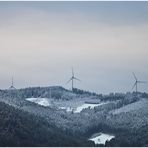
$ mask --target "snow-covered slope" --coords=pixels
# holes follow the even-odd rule
[[[93,109],[93,108],[107,103],[108,102],[104,102],[97,104],[93,104],[83,103],[82,105],[74,106],[76,107],[72,107],[66,106],[68,107],[61,106],[63,107],[58,106],[57,101],[55,101],[51,98],[52,99],[46,98],[26,98],[26,100],[37,104],[43,106],[47,107],[49,106],[53,107],[53,103],[54,101],[54,106],[57,106],[57,108],[65,110],[68,112],[72,112],[73,111],[75,113],[79,113],[84,109],[88,108]],[[68,103],[72,105],[73,101],[67,101]],[[59,101],[58,102],[59,104]]]
[[[50,103],[48,98],[28,98],[25,100],[36,103],[42,106],[47,106],[45,107],[50,106]]]
[[[123,128],[128,130],[130,129],[134,129],[132,130],[138,129],[146,125],[148,125],[148,99],[144,99],[140,98],[142,99],[138,101],[125,106],[118,109],[117,109],[110,111],[110,113],[107,118],[107,124],[108,124],[113,127],[118,128]]]
[[[124,112],[124,113],[138,110],[142,109],[143,107],[147,107],[148,105],[148,99],[143,99],[145,98],[141,99],[138,101],[127,105],[118,109],[116,109],[110,112],[110,113],[114,114],[118,114]]]
[[[103,105],[107,103],[106,101],[106,103],[102,102],[103,103],[95,104],[89,104],[87,103],[86,105],[86,103],[80,106],[78,106],[74,112],[77,113],[79,113],[84,109],[88,108],[93,109],[95,107]]]

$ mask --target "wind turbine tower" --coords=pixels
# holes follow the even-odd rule
[[[73,67],[72,70],[72,76],[67,82],[68,84],[71,80],[72,84],[72,92],[74,88],[74,80],[80,81],[80,79],[76,78],[74,74]]]

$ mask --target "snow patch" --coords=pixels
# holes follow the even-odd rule
[[[68,111],[66,112],[70,112],[74,111],[74,108],[70,107],[60,107],[58,108]]]
[[[95,107],[100,106],[105,104],[107,104],[103,102],[103,103],[96,104],[92,104],[84,103],[83,105],[73,108],[75,107],[60,107],[60,109],[64,109],[68,112],[74,111],[72,112],[77,113],[79,113],[84,109],[88,108],[93,109]]]
[[[31,102],[36,103],[42,106],[47,106],[45,107],[50,106],[50,104],[48,98],[27,98],[26,100]]]
[[[83,105],[76,108],[75,113],[79,113],[84,109],[88,108],[93,109],[93,108],[104,104],[106,103],[94,104],[85,104],[87,103],[83,104]]]
[[[96,134],[95,134],[92,136],[93,137],[88,140],[94,141],[95,144],[105,144],[106,141],[109,141],[116,136],[102,133],[98,133]]]

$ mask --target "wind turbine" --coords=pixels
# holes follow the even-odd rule
[[[71,80],[72,84],[72,92],[74,88],[74,80],[80,81],[80,79],[76,78],[74,74],[73,67],[72,69],[72,77],[68,80],[66,84],[70,82]]]
[[[17,89],[14,87],[13,76],[12,79],[11,86],[8,88],[11,90]]]
[[[134,72],[133,71],[133,75],[135,79],[135,82],[132,88],[132,91],[135,87],[136,91],[136,95],[137,93],[138,87],[138,83],[146,83],[146,81],[139,81],[136,76]]]

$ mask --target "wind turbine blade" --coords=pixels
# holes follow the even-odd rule
[[[137,81],[137,78],[134,72],[133,71],[133,75],[136,81]]]
[[[148,83],[145,81],[136,81],[139,83]]]
[[[136,85],[137,82],[135,82],[132,88],[132,91]]]
[[[72,66],[72,75],[74,78],[74,73],[73,68]]]
[[[81,81],[81,80],[75,77],[73,78],[76,80]]]
[[[70,80],[69,80],[65,83],[68,84],[72,79],[71,77]]]

